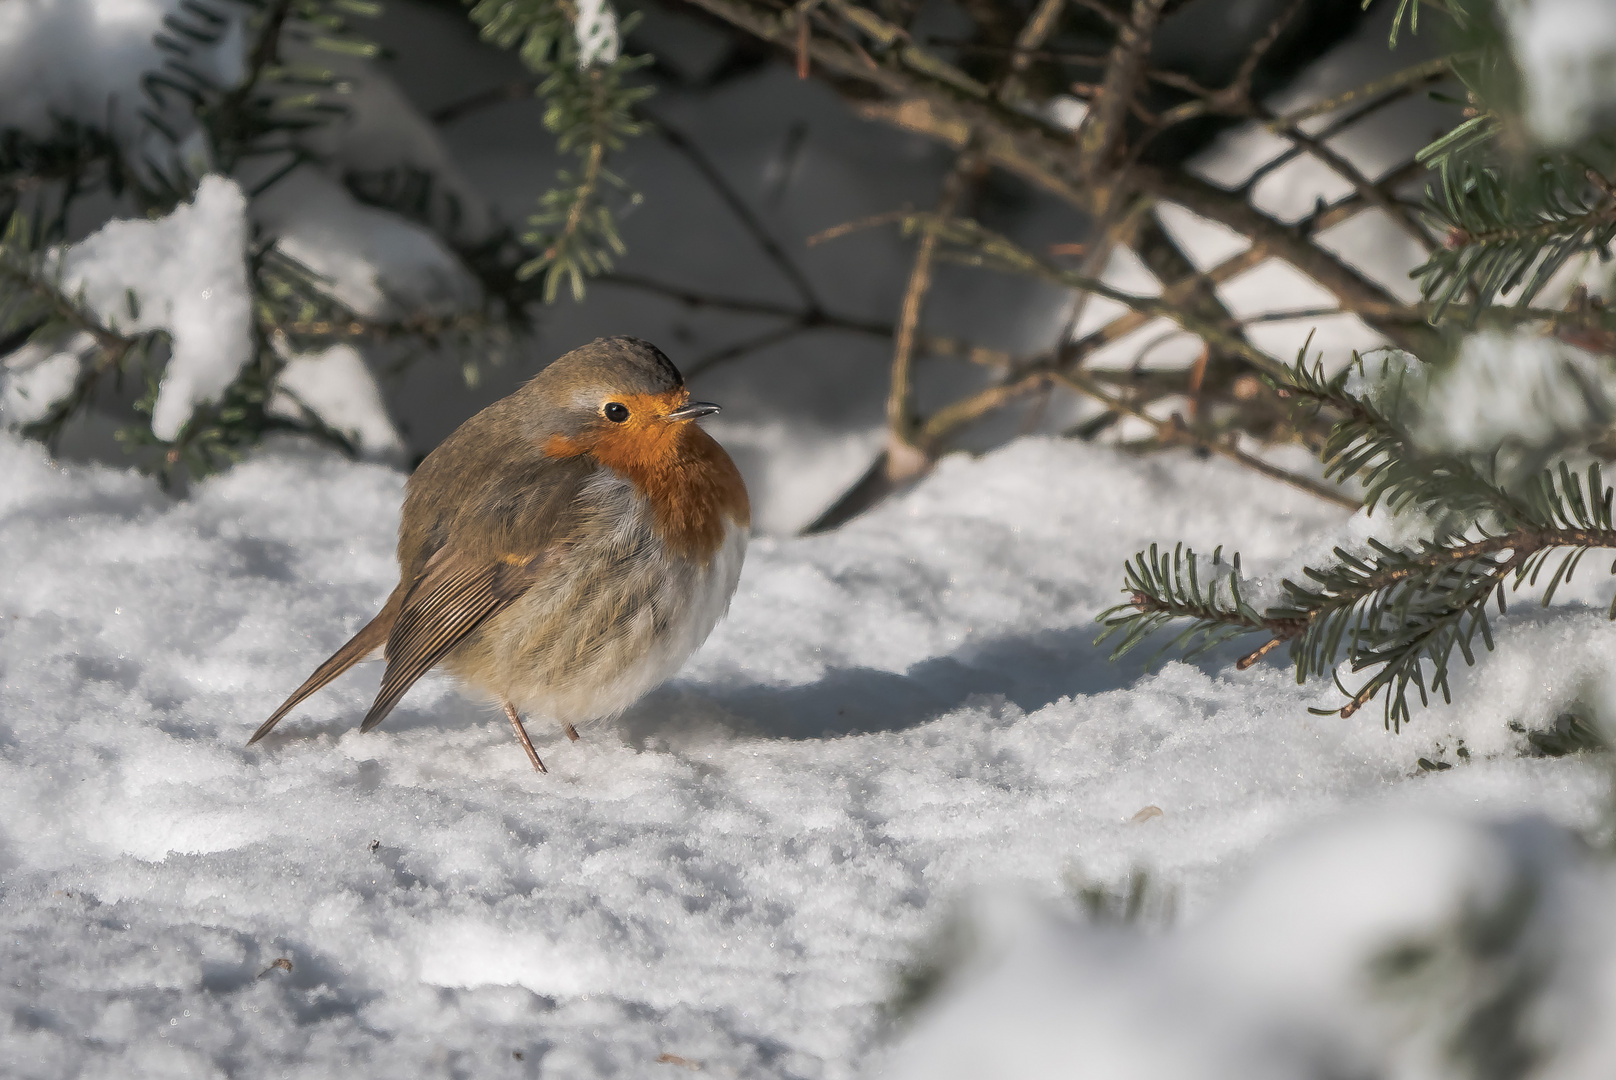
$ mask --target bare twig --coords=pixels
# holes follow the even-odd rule
[[[759,351],[770,346],[790,339],[806,331],[807,327],[799,323],[792,323],[782,327],[778,327],[717,350],[705,354],[683,365],[683,373],[688,379],[725,363]]]
[[[641,105],[639,110],[668,145],[683,156],[697,170],[767,257],[786,278],[810,312],[822,311],[822,304],[806,275],[788,255],[722,173],[687,135],[661,117],[652,113]]]
[[[597,281],[658,294],[692,308],[708,308],[746,314],[787,318],[800,322],[806,327],[821,327],[887,337],[893,332],[891,324],[854,318],[818,309],[804,309],[778,303],[712,293],[660,281],[646,276],[613,272],[599,275]]]
[[[1096,100],[1085,116],[1076,136],[1077,151],[1075,164],[1078,172],[1092,181],[1108,166],[1117,162],[1126,134],[1126,117],[1135,99],[1142,81],[1156,25],[1166,0],[1134,0],[1132,17],[1128,24],[1119,27]]]
[[[926,455],[915,445],[915,422],[911,412],[913,359],[922,308],[932,282],[933,260],[937,245],[937,230],[928,223],[923,224],[910,276],[901,305],[899,322],[895,335],[889,394],[886,413],[889,432],[888,474],[893,480],[906,470],[924,468],[924,463],[910,460],[918,454],[923,459]],[[971,174],[977,167],[977,155],[967,148],[946,176],[933,218],[940,223],[948,222],[957,209]]]
[[[1054,377],[1072,389],[1098,401],[1110,410],[1131,416],[1151,426],[1162,441],[1170,444],[1191,445],[1217,454],[1271,478],[1352,511],[1360,509],[1363,504],[1340,491],[1339,487],[1290,472],[1241,450],[1231,442],[1206,436],[1194,431],[1175,413],[1170,420],[1160,420],[1124,399],[1107,392],[1091,379],[1080,373],[1056,373]]]
[[[1126,20],[1106,4],[1105,0],[1072,0],[1076,5],[1097,15],[1114,27],[1120,28],[1126,24]]]
[[[825,229],[808,237],[805,244],[810,247],[859,231],[904,220],[913,210],[907,208],[870,215]]]
[[[429,118],[433,124],[440,126],[446,125],[485,108],[510,101],[528,99],[535,95],[541,80],[533,77],[525,77],[504,82],[441,107],[430,114]]]
[[[997,97],[1001,102],[1012,103],[1023,97],[1022,76],[1033,61],[1035,53],[1055,30],[1067,0],[1040,0],[1039,4],[1022,28],[1010,57],[1009,69],[998,88]]]
[[[1428,254],[1434,247],[1431,237],[1419,224],[1407,208],[1391,198],[1384,189],[1368,179],[1352,162],[1326,145],[1324,141],[1310,136],[1295,127],[1284,129],[1284,134],[1350,183],[1364,200],[1387,215],[1395,225],[1416,241]]]
[[[1392,91],[1416,89],[1446,77],[1452,72],[1449,58],[1438,58],[1411,67],[1387,77],[1316,102],[1274,118],[1268,125],[1270,131],[1277,132],[1300,125],[1304,121],[1323,115],[1367,97],[1372,97]]]
[[[1228,85],[1214,92],[1197,87],[1189,92],[1196,93],[1196,99],[1170,109],[1161,114],[1155,125],[1157,131],[1164,130],[1186,120],[1211,113],[1237,116],[1253,114],[1257,109],[1251,95],[1253,81],[1256,71],[1285,28],[1303,6],[1305,0],[1292,0],[1275,17],[1262,35],[1254,42]],[[1183,88],[1190,88],[1191,82],[1186,79]],[[1141,146],[1149,139],[1141,139]]]

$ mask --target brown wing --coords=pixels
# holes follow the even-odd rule
[[[381,612],[335,653],[320,665],[314,672],[255,732],[247,744],[252,745],[267,735],[286,714],[298,704],[384,644],[399,612],[399,600],[403,590],[396,590]]]
[[[532,585],[543,558],[506,556],[491,561],[446,549],[437,552],[427,565],[424,573],[403,601],[402,609],[386,640],[386,668],[378,694],[360,729],[366,733],[383,721],[410,686],[480,625],[512,603]]]

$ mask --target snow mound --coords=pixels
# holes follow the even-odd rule
[[[339,344],[316,353],[300,354],[290,358],[276,379],[277,392],[268,405],[271,414],[296,417],[306,408],[321,418],[325,423],[349,436],[356,448],[369,457],[382,460],[397,460],[404,454],[404,443],[388,412],[375,378],[359,353],[352,345]]]
[[[889,1062],[894,1080],[1068,1077],[1079,1061],[1085,1074],[1124,1080],[1367,1076],[1425,1078],[1509,1075],[1530,1061],[1532,1076],[1567,1080],[1607,1075],[1615,1048],[1609,1022],[1616,1013],[1616,937],[1608,915],[1616,874],[1572,835],[1538,818],[1490,823],[1436,814],[1380,815],[1331,823],[1281,844],[1198,925],[1163,936],[1113,924],[1084,925],[1056,907],[999,895],[980,897],[952,933],[966,954]]]

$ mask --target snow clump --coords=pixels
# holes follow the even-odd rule
[[[1527,119],[1538,138],[1551,145],[1571,145],[1616,111],[1616,5],[1606,0],[1503,0],[1500,6],[1505,17],[1511,44],[1525,81]]]
[[[105,324],[127,334],[166,330],[172,345],[152,414],[152,430],[160,439],[174,440],[197,406],[215,401],[253,354],[251,294],[246,267],[247,222],[245,198],[235,181],[212,174],[200,180],[194,199],[157,220],[116,219],[59,255],[59,276],[66,292],[79,295]]]

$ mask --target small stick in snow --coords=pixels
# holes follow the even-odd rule
[[[700,1063],[675,1054],[664,1052],[656,1059],[656,1063],[676,1065],[694,1071],[699,1071],[701,1067]]]
[[[534,748],[527,733],[520,717],[513,704],[507,701],[503,704],[505,712],[512,725],[517,738],[525,750],[536,771],[542,773],[547,773],[547,769]]]

